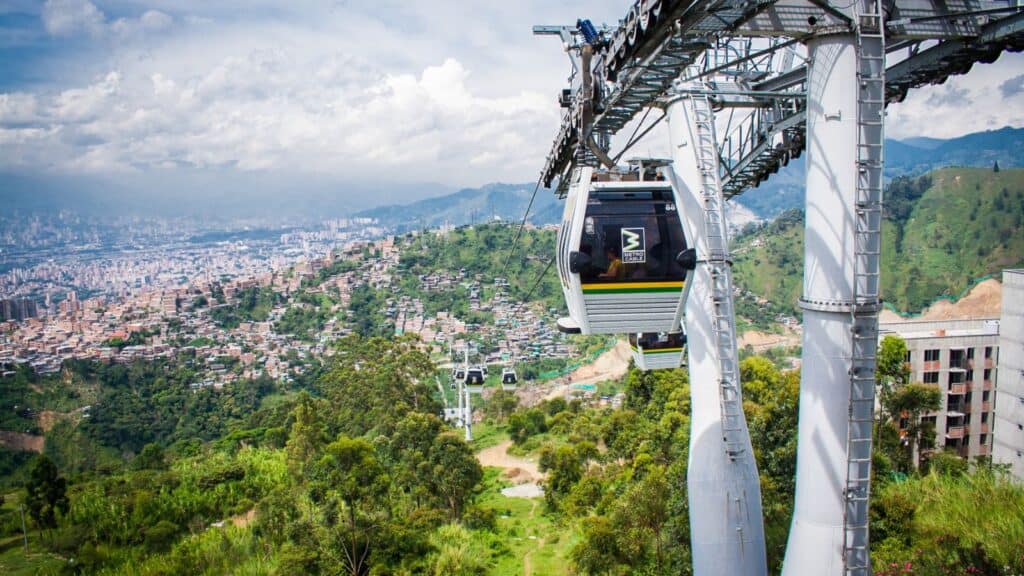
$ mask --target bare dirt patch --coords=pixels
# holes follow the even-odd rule
[[[923,311],[920,316],[904,317],[889,310],[883,310],[879,320],[885,323],[895,323],[905,321],[924,321],[962,319],[993,318],[999,317],[1001,313],[1002,293],[1002,286],[1000,282],[994,279],[988,279],[976,285],[960,300],[954,301],[944,299],[937,301]]]
[[[246,527],[256,518],[256,509],[254,508],[243,514],[236,515],[230,518],[231,524],[236,527]]]
[[[509,439],[494,446],[484,449],[477,454],[477,458],[482,466],[491,466],[504,469],[507,479],[519,483],[525,483],[534,482],[545,477],[539,471],[537,463],[533,460],[510,455],[506,452],[512,443]]]
[[[54,411],[47,410],[39,412],[37,419],[40,428],[45,432],[49,432],[57,421],[59,419],[67,415]]]
[[[12,450],[23,451],[29,451],[38,453],[42,453],[45,445],[45,437],[30,434],[8,431],[0,431],[0,445]]]
[[[744,331],[738,342],[738,347],[742,349],[749,346],[756,352],[760,353],[776,347],[790,347],[800,345],[800,336],[791,333],[785,334],[777,334],[753,330]]]
[[[620,378],[625,375],[632,357],[628,343],[624,340],[619,340],[613,347],[600,355],[592,363],[581,366],[567,376],[555,379],[542,385],[523,390],[519,395],[521,404],[527,406],[534,406],[542,400],[566,396],[572,384],[594,384]]]

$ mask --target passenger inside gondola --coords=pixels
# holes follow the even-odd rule
[[[605,255],[609,263],[605,272],[598,275],[599,278],[614,279],[620,279],[624,277],[624,267],[617,247],[613,245],[606,246]]]

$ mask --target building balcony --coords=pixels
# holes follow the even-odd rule
[[[982,422],[979,426],[979,433],[983,434],[987,434],[990,433],[990,424],[987,422]]]
[[[989,446],[987,445],[980,445],[978,448],[977,455],[981,456],[988,455],[990,454],[991,450]]]
[[[961,395],[965,394],[968,390],[967,383],[962,383],[958,384],[949,384],[949,393],[952,394]]]
[[[948,426],[946,432],[946,438],[952,439],[963,438],[965,434],[965,426]]]
[[[992,408],[990,400],[982,403],[982,407],[981,408],[982,412],[991,412]]]
[[[937,371],[940,370],[940,361],[923,361],[922,371],[927,372]]]
[[[984,380],[982,383],[982,390],[985,391],[989,391],[993,389],[993,384],[991,380]]]

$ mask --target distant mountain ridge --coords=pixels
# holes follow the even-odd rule
[[[520,222],[529,203],[535,184],[512,184],[492,183],[479,188],[467,188],[448,195],[426,199],[407,204],[383,206],[359,212],[354,216],[374,218],[383,226],[399,233],[415,229],[432,228],[448,224],[457,226],[494,220],[498,217],[502,220]],[[561,216],[562,204],[549,189],[539,189],[531,209],[529,222],[540,225],[558,222]]]
[[[950,166],[975,167],[991,167],[997,162],[1003,168],[1024,167],[1024,128],[1003,127],[999,129],[969,134],[951,139],[942,139],[919,137],[897,140],[887,139],[885,143],[885,177],[892,178],[903,175],[916,176],[938,168]],[[805,158],[801,156],[782,169],[759,187],[745,192],[736,198],[737,202],[749,208],[761,218],[771,219],[789,209],[804,207],[804,186]]]

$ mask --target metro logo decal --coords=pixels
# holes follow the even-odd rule
[[[646,259],[645,228],[621,228],[622,252],[622,263],[645,263]]]

